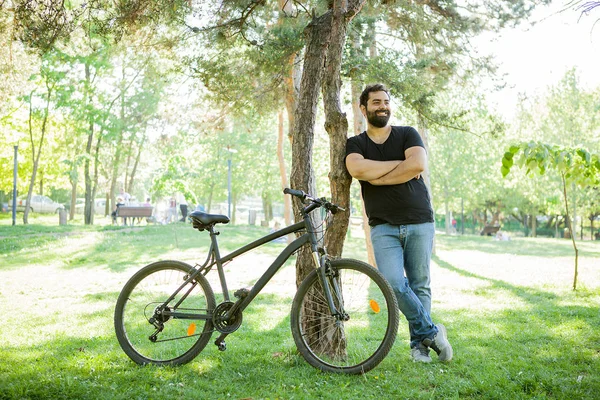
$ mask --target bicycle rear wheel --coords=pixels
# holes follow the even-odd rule
[[[379,272],[368,264],[353,259],[343,259],[330,262],[332,274],[327,279],[336,308],[345,314],[344,318],[332,317],[317,270],[311,272],[300,285],[293,302],[291,313],[291,324],[292,334],[299,351],[309,364],[324,371],[353,374],[363,373],[369,371],[381,362],[389,352],[396,338],[399,320],[399,316],[396,298],[389,284]]]
[[[185,281],[195,269],[189,265],[178,261],[160,261],[142,268],[125,285],[118,298],[115,310],[114,319],[116,336],[124,352],[134,361],[139,364],[177,365],[189,362],[200,353],[209,341],[213,331],[213,325],[209,317],[199,317],[198,315],[210,316],[215,307],[215,299],[212,289],[204,276],[200,274],[191,282],[185,285],[173,300],[167,304],[165,308],[160,307]],[[197,317],[180,318],[157,313],[161,308],[169,312],[178,312]]]

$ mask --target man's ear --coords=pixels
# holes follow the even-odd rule
[[[364,117],[368,116],[366,114],[366,107],[364,105],[360,105],[360,109]]]

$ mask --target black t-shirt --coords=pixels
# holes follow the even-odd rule
[[[366,181],[359,180],[367,214],[371,226],[386,223],[397,225],[416,224],[434,221],[432,208],[428,191],[422,176],[418,179],[413,179],[403,184],[375,186]],[[352,153],[359,153],[366,159],[377,161],[405,160],[405,151],[409,148],[416,146],[425,147],[419,134],[414,128],[407,126],[392,126],[391,132],[387,140],[383,144],[378,144],[372,141],[365,132],[359,135],[348,138],[346,148],[346,156]]]

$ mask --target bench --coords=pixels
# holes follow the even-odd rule
[[[498,226],[486,225],[480,233],[481,236],[485,235],[490,236],[494,235],[500,230],[500,226]]]
[[[153,207],[149,206],[121,206],[117,208],[116,217],[128,218],[127,217],[131,218],[131,225],[133,226],[135,219],[137,218],[139,224],[142,218],[146,218],[148,222],[153,214]]]

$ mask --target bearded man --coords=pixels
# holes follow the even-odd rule
[[[428,349],[434,349],[441,361],[450,361],[454,353],[448,340],[445,327],[441,324],[433,324],[431,316],[430,262],[435,231],[433,211],[428,191],[422,176],[427,164],[427,155],[420,134],[411,126],[392,126],[388,124],[391,115],[390,94],[383,84],[373,84],[366,87],[360,97],[360,108],[367,121],[367,130],[361,134],[348,139],[346,149],[346,166],[349,173],[360,182],[365,207],[371,229],[371,236],[377,267],[390,283],[396,295],[399,308],[409,322],[411,356],[415,362],[431,362]]]

